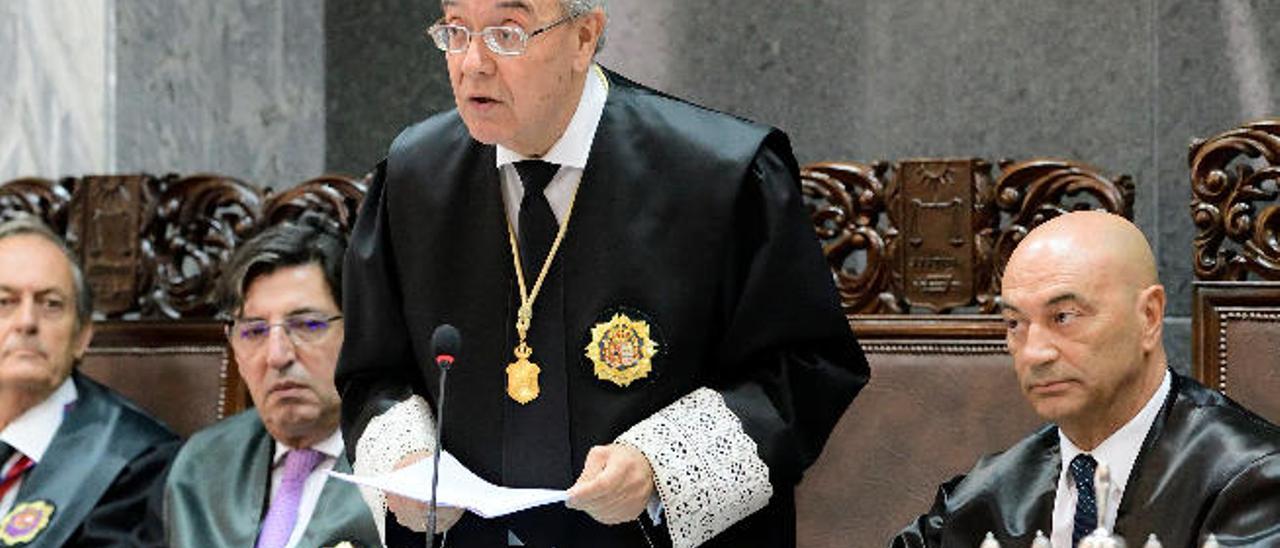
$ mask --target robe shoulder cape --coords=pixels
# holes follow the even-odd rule
[[[164,546],[159,504],[164,472],[178,447],[178,438],[169,429],[110,389],[75,371],[71,376],[79,396],[68,409],[43,458],[23,479],[13,507],[42,500],[55,507],[51,520],[27,545],[34,546]]]
[[[256,410],[249,409],[193,435],[175,459],[165,486],[165,508],[166,534],[170,547],[213,548],[236,548],[254,546],[267,505],[274,441],[265,428]],[[314,511],[297,546],[333,546],[345,540],[356,546],[378,546],[379,540],[373,520],[356,487],[331,477],[324,484]],[[335,465],[335,471],[350,473],[350,467],[344,455]]]

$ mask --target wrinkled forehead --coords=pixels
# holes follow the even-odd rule
[[[0,239],[0,287],[11,289],[32,289],[36,291],[55,289],[69,295],[74,294],[74,281],[71,261],[56,244],[39,235],[33,234],[17,234]]]
[[[441,6],[446,15],[455,14],[453,15],[469,14],[475,16],[494,16],[498,15],[505,16],[522,15],[528,17],[544,16],[548,14],[554,13],[558,10],[559,0],[443,0]]]
[[[1046,253],[1035,256],[1016,257],[1007,266],[1002,279],[1001,302],[1003,307],[1026,311],[1063,302],[1077,302],[1092,301],[1106,290],[1107,282],[1114,273],[1076,257],[1063,254]]]

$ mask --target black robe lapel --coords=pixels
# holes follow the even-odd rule
[[[42,500],[51,502],[55,508],[50,524],[31,542],[37,545],[60,546],[77,529],[121,471],[146,446],[135,442],[120,409],[109,404],[103,389],[73,373],[72,379],[78,392],[77,400],[70,406],[42,459],[23,480],[15,501],[15,506],[24,502]]]

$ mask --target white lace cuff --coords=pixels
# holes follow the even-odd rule
[[[409,454],[424,451],[429,454],[433,453],[434,433],[434,419],[427,402],[420,396],[415,394],[393,406],[385,412],[371,419],[356,445],[356,459],[352,466],[355,475],[364,476],[384,474],[392,471],[397,463]],[[385,493],[377,489],[361,486],[361,494],[371,511],[381,539],[385,542],[385,522],[387,510]]]
[[[745,434],[739,418],[727,407],[720,393],[701,387],[626,431],[615,441],[638,448],[647,458],[652,468],[668,530],[675,548],[693,548],[710,539],[742,519],[766,506],[773,493],[767,466],[758,455],[756,442]]]

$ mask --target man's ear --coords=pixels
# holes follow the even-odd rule
[[[75,351],[73,355],[77,361],[82,360],[90,344],[94,333],[92,321],[89,321],[80,327],[80,330],[77,336]]]
[[[1167,297],[1163,286],[1158,284],[1147,287],[1138,294],[1138,313],[1141,317],[1142,325],[1142,349],[1148,352],[1153,352],[1163,344],[1162,339],[1163,322]]]
[[[575,38],[575,44],[576,48],[574,66],[577,71],[584,72],[588,69],[593,61],[597,45],[602,37],[607,23],[607,16],[601,8],[596,8],[579,17],[576,27],[577,31]]]

